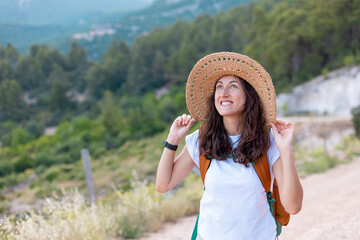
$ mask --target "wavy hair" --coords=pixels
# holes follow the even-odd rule
[[[207,103],[209,106],[205,121],[201,127],[199,138],[200,153],[215,159],[218,160],[226,160],[229,154],[232,154],[234,162],[245,165],[247,168],[249,163],[255,162],[259,158],[267,151],[270,145],[270,141],[268,129],[266,126],[266,119],[264,115],[263,107],[258,95],[253,87],[248,82],[241,78],[239,78],[246,95],[246,101],[244,110],[242,115],[243,117],[242,135],[237,147],[233,149],[231,141],[226,132],[223,122],[223,118],[216,109],[215,104],[215,92],[208,98]]]

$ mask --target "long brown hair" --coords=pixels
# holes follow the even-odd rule
[[[231,141],[226,132],[223,122],[223,118],[216,109],[215,104],[215,91],[209,98],[207,102],[209,108],[206,119],[201,127],[199,138],[200,153],[215,159],[218,160],[226,160],[229,154],[232,154],[234,162],[248,166],[249,163],[254,162],[264,154],[268,149],[270,144],[268,128],[266,126],[266,120],[263,112],[263,107],[258,95],[253,87],[243,79],[239,78],[246,95],[246,101],[243,113],[243,130],[242,135],[237,147],[233,150]]]

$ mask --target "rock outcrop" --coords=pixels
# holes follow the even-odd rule
[[[288,115],[304,114],[323,115],[340,116],[351,117],[351,109],[360,105],[360,66],[354,66],[341,68],[328,73],[327,76],[319,76],[310,81],[295,87],[291,93],[281,94],[277,95],[277,108],[279,116]]]

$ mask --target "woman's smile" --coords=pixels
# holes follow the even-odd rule
[[[230,105],[233,103],[230,101],[221,101],[221,105],[226,106]]]

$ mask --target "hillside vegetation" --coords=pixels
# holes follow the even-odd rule
[[[27,53],[30,45],[36,43],[55,47],[61,52],[67,52],[70,45],[71,39],[76,39],[86,50],[90,59],[98,61],[114,38],[123,40],[128,43],[132,43],[135,37],[148,33],[156,27],[167,27],[174,23],[177,19],[192,20],[201,14],[208,13],[212,15],[221,11],[227,11],[232,7],[240,4],[249,2],[249,0],[224,0],[220,1],[210,0],[182,0],[178,1],[156,0],[115,1],[111,0],[101,1],[89,1],[85,4],[81,1],[61,1],[57,0],[51,1],[33,0],[21,1],[6,0],[0,3],[0,43],[6,44],[10,42],[22,53]]]
[[[141,169],[141,178],[154,175],[156,163],[161,151],[161,141],[165,138],[168,125],[180,113],[187,112],[185,101],[185,84],[187,76],[195,62],[206,54],[217,51],[234,51],[247,54],[261,63],[272,76],[277,92],[287,91],[297,84],[304,82],[321,73],[340,66],[360,63],[360,1],[340,0],[264,0],[246,5],[242,5],[214,16],[202,15],[192,22],[179,21],[167,29],[156,29],[145,36],[138,37],[130,48],[125,42],[114,41],[103,55],[99,64],[89,61],[85,50],[74,41],[67,55],[44,45],[31,45],[29,56],[23,56],[10,44],[0,47],[0,133],[2,146],[0,150],[0,189],[4,212],[8,206],[6,201],[16,198],[16,194],[5,194],[9,188],[29,179],[33,179],[29,186],[33,189],[29,198],[46,196],[60,187],[59,182],[84,187],[80,156],[80,148],[89,148],[91,156],[95,159],[94,167],[98,169],[105,187],[112,180],[123,189],[127,188],[130,170],[135,167]],[[43,136],[45,127],[58,125],[55,136]],[[159,142],[158,149],[152,145],[141,145],[145,141]],[[155,92],[164,86],[168,93],[156,96]],[[117,166],[123,160],[126,164]],[[119,154],[128,151],[124,156]],[[85,101],[80,97],[85,95]]]

